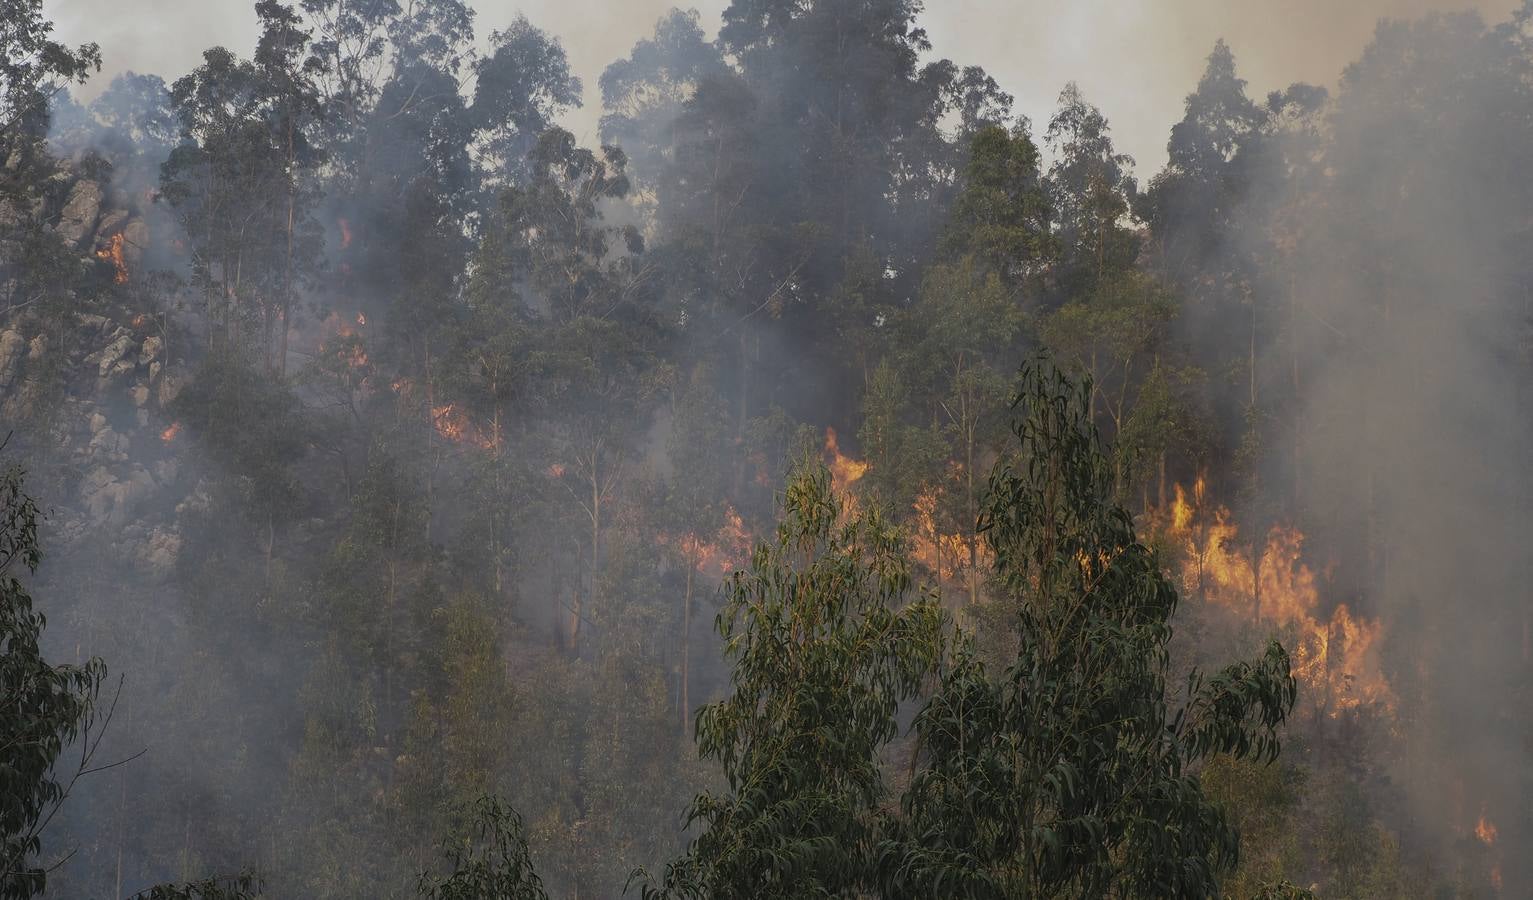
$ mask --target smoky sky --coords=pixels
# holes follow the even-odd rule
[[[1161,167],[1168,128],[1181,116],[1183,99],[1195,84],[1214,41],[1223,36],[1231,45],[1254,98],[1298,80],[1333,86],[1345,65],[1359,54],[1380,18],[1411,18],[1427,12],[1478,9],[1490,22],[1502,19],[1517,4],[1512,0],[1024,0],[928,0],[922,22],[932,38],[934,55],[986,67],[1017,100],[1018,111],[1029,116],[1040,133],[1063,85],[1073,79],[1108,116],[1120,147],[1136,158],[1141,179]],[[96,82],[80,93],[89,97],[122,70],[153,72],[171,80],[195,66],[203,49],[220,44],[248,54],[257,31],[251,0],[48,0],[44,8],[57,24],[59,36],[72,43],[95,40],[102,48],[106,66]],[[561,39],[586,89],[586,106],[566,117],[565,124],[586,142],[594,143],[600,113],[597,80],[604,67],[627,52],[671,6],[695,6],[711,31],[728,0],[700,0],[690,4],[673,0],[481,0],[475,3],[481,44],[493,29],[506,27],[519,12]]]

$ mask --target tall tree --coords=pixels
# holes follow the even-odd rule
[[[0,70],[0,159],[6,160],[4,181],[0,181],[0,197],[15,198],[38,163],[47,160],[42,144],[48,132],[51,102],[71,83],[84,83],[91,73],[101,69],[99,46],[88,43],[73,49],[51,38],[54,24],[43,16],[42,0],[5,0],[0,5]]]
[[[1136,539],[1132,517],[1114,502],[1112,468],[1087,413],[1086,390],[1045,361],[1034,360],[1023,370],[1014,454],[992,471],[982,527],[996,560],[996,573],[1010,627],[1012,650],[988,665],[969,641],[963,642],[935,695],[916,717],[921,757],[902,806],[905,814],[881,849],[881,886],[886,897],[953,896],[1218,896],[1220,871],[1236,859],[1239,837],[1204,793],[1191,767],[1217,752],[1270,760],[1278,755],[1278,734],[1297,694],[1285,651],[1274,642],[1258,662],[1233,664],[1210,678],[1191,675],[1184,703],[1175,707],[1167,686],[1167,648],[1177,596],[1154,553]]]
[[[43,657],[39,642],[46,620],[19,579],[20,569],[35,572],[42,558],[37,537],[40,513],[34,501],[23,492],[23,471],[13,464],[0,472],[0,706],[7,710],[0,718],[0,862],[0,899],[25,900],[43,894],[49,870],[42,859],[42,834],[67,797],[75,781],[89,769],[96,698],[106,669],[99,659],[80,666],[51,664]],[[78,741],[82,747],[81,763],[72,773],[60,764],[65,748]]]
[[[898,703],[913,697],[940,657],[944,617],[930,599],[909,600],[910,575],[899,532],[874,511],[852,516],[831,489],[828,471],[806,465],[791,478],[776,538],[757,547],[749,569],[733,576],[718,623],[734,665],[731,696],[698,713],[698,743],[703,756],[721,762],[727,788],[697,796],[687,817],[701,829],[688,854],[669,866],[660,887],[646,887],[645,896],[700,898],[850,896],[872,889],[872,862],[884,793],[880,753],[896,732]]]

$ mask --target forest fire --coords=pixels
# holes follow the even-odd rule
[[[341,250],[349,249],[351,245],[353,237],[349,220],[343,217],[336,220],[341,234]]]
[[[944,493],[940,488],[932,487],[921,493],[912,505],[915,515],[910,537],[910,553],[914,559],[932,571],[939,585],[946,578],[954,578],[959,570],[970,565],[970,541],[974,541],[973,549],[978,567],[983,568],[989,564],[990,556],[987,545],[983,542],[960,533],[944,533],[937,522],[937,510]]]
[[[834,428],[827,427],[824,451],[826,462],[832,476],[832,485],[835,492],[844,497],[849,497],[849,489],[867,473],[869,466],[867,462],[853,459],[843,455],[839,447],[837,435]]]
[[[452,442],[481,449],[492,449],[496,446],[493,438],[484,434],[473,422],[466,412],[458,408],[456,404],[449,403],[445,405],[432,407],[431,414],[433,425],[438,434]]]
[[[178,422],[174,422],[160,432],[160,437],[163,443],[169,444],[173,442],[177,437],[181,429],[181,424]]]
[[[1499,835],[1498,827],[1490,820],[1483,809],[1474,829],[1475,836],[1479,841],[1487,846],[1494,846]]]
[[[125,235],[119,231],[111,237],[107,245],[98,249],[95,254],[98,259],[110,262],[114,267],[113,283],[120,285],[128,283],[129,275],[125,260]]]
[[[1337,604],[1327,618],[1323,618],[1315,573],[1302,559],[1303,534],[1290,526],[1274,525],[1261,546],[1242,540],[1227,508],[1207,505],[1205,481],[1198,479],[1190,500],[1182,486],[1177,486],[1169,518],[1169,535],[1179,542],[1183,555],[1182,581],[1184,590],[1233,612],[1250,614],[1251,620],[1294,630],[1298,638],[1291,648],[1294,674],[1317,694],[1324,709],[1332,716],[1369,704],[1393,711],[1395,698],[1382,670],[1379,655],[1383,624],[1355,616],[1345,604]]]
[[[661,534],[661,542],[675,545],[697,573],[713,572],[722,578],[743,567],[750,552],[752,536],[745,526],[742,518],[732,505],[726,504],[723,523],[711,539],[706,540],[695,532],[690,532],[675,540]]]

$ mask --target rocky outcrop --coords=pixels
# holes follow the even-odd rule
[[[89,554],[103,553],[153,579],[170,575],[182,548],[182,518],[195,491],[174,456],[174,427],[168,409],[186,381],[159,328],[165,322],[112,303],[131,303],[131,292],[103,293],[104,304],[60,322],[54,297],[45,316],[42,304],[7,310],[8,287],[0,285],[0,439],[10,429],[26,436],[34,450],[41,447],[59,483],[48,518],[56,553],[66,557],[72,547]],[[30,206],[0,200],[0,256],[20,245],[6,242],[5,225],[28,227],[27,220],[36,217],[87,263],[112,263],[115,276],[127,277],[137,270],[152,239],[141,195],[108,188],[87,166],[63,164]]]
[[[67,197],[58,223],[55,227],[57,233],[72,247],[80,248],[87,237],[93,237],[96,233],[103,200],[103,191],[100,184],[90,179],[81,179],[74,184]]]

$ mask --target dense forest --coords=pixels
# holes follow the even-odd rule
[[[558,37],[517,16],[482,40],[469,0],[259,0],[254,48],[208,48],[194,71],[119,75],[87,103],[75,98],[104,64],[99,47],[60,44],[38,0],[0,3],[0,897],[335,898],[1521,897],[1533,888],[1533,315],[1533,0],[1499,23],[1468,13],[1383,21],[1336,82],[1252,95],[1222,40],[1168,130],[1166,165],[1142,182],[1100,110],[1062,71],[1056,111],[1033,123],[984,69],[941,57],[923,29],[921,0],[733,0],[717,22],[677,9],[600,74],[601,146],[585,146],[559,123],[583,92]]]

